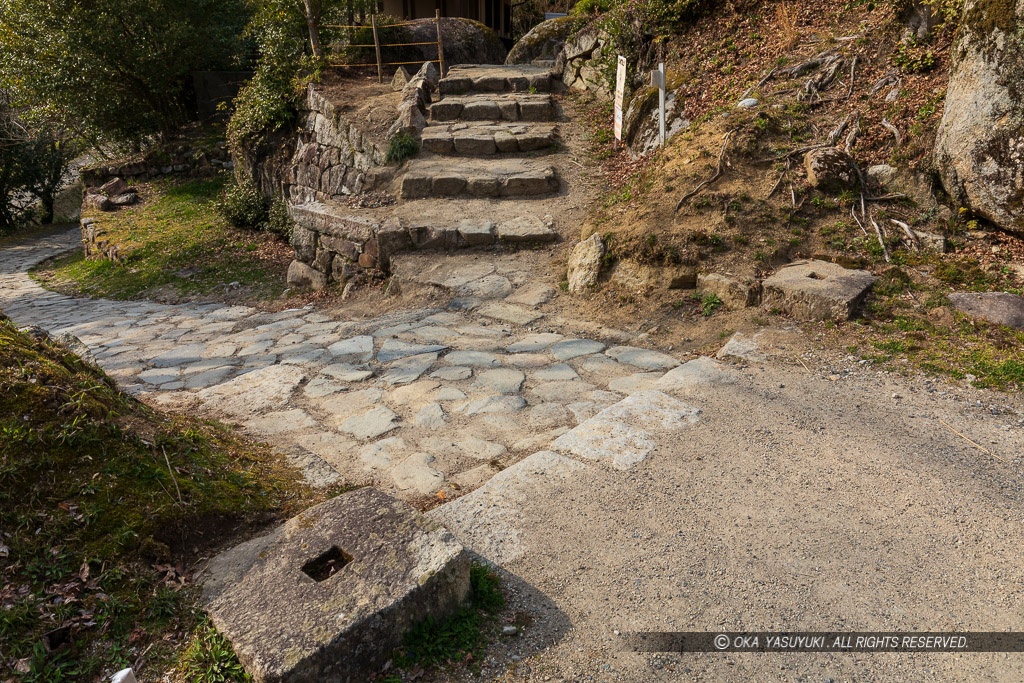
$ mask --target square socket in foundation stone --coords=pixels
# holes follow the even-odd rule
[[[363,488],[337,497],[307,510],[267,535],[248,541],[213,558],[203,575],[203,605],[217,629],[230,641],[242,664],[255,681],[340,682],[368,680],[391,655],[411,626],[429,616],[440,620],[456,611],[469,592],[469,561],[466,552],[449,531],[403,503],[375,489]]]

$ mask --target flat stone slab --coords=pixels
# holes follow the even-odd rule
[[[439,620],[455,611],[469,592],[469,559],[463,548],[446,529],[405,504],[369,487],[343,494],[310,509],[265,536],[244,543],[215,557],[204,571],[202,603],[216,628],[229,640],[247,672],[257,681],[343,681],[368,680],[388,660],[411,626],[429,616]]]
[[[1024,330],[1024,297],[1014,294],[1005,292],[965,293],[952,293],[948,296],[956,309],[965,314],[1019,330]]]
[[[501,153],[520,153],[545,149],[553,145],[557,138],[557,126],[552,124],[508,123],[482,123],[476,124],[442,123],[425,127],[421,134],[422,151],[445,155],[491,155]]]
[[[504,94],[450,95],[430,106],[430,118],[432,122],[461,121],[528,121],[541,122],[554,120],[556,111],[551,94],[533,94],[505,93]]]
[[[877,278],[867,271],[846,269],[839,265],[823,261],[799,261],[782,268],[763,282],[763,305],[770,309],[776,309],[802,320],[847,320],[855,316],[861,304]]]
[[[306,378],[306,370],[293,366],[273,365],[244,374],[228,382],[199,391],[197,396],[209,410],[234,417],[244,417],[262,412],[285,404],[293,392]]]
[[[558,191],[560,184],[559,177],[554,166],[541,160],[514,158],[490,159],[430,157],[411,161],[401,183],[402,196],[408,199],[437,196],[466,196],[489,197],[532,196],[551,194]]]
[[[608,349],[605,354],[621,363],[649,370],[667,370],[680,365],[680,361],[673,357],[663,353],[643,348],[627,346],[616,346]]]
[[[554,344],[551,348],[552,355],[559,360],[565,361],[579,356],[599,353],[605,349],[606,345],[596,340],[580,339],[569,339]]]
[[[558,236],[543,220],[534,216],[520,216],[497,224],[496,230],[499,241],[510,243],[527,243],[550,242],[556,241]]]
[[[655,435],[681,431],[697,421],[698,410],[666,394],[656,391],[639,391],[605,409],[555,440],[551,446],[554,451],[596,461],[604,462],[618,470],[627,470],[642,461],[656,446]]]
[[[669,371],[654,383],[656,390],[688,395],[709,391],[715,386],[736,383],[736,375],[724,365],[711,358],[702,356],[677,367]]]
[[[494,92],[521,92],[531,90],[547,93],[551,87],[551,77],[550,70],[542,67],[530,65],[460,65],[449,68],[447,76],[439,81],[439,92],[443,95],[460,94],[473,91]]]

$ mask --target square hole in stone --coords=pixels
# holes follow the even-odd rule
[[[352,556],[333,545],[329,550],[306,562],[301,568],[304,573],[315,581],[320,582],[325,580],[334,575],[353,560]]]

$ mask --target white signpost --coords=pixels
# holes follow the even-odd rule
[[[614,136],[616,141],[621,141],[622,135],[623,102],[626,76],[626,58],[620,55],[618,57],[616,79],[616,84],[614,106]]]
[[[659,145],[664,147],[666,140],[666,111],[665,100],[666,96],[665,83],[665,64],[660,62],[657,70],[651,71],[651,86],[659,88]]]

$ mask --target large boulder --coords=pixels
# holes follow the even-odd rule
[[[960,36],[954,50],[943,117],[937,133],[935,158],[945,189],[958,202],[1008,231],[1024,234],[1024,31],[1024,0],[968,0],[965,6]]]
[[[455,17],[441,18],[441,30],[444,47],[445,66],[461,64],[502,64],[506,56],[506,50],[497,34],[483,23],[471,19]],[[407,26],[413,42],[430,42],[437,40],[437,28],[434,19],[423,19],[411,23]],[[420,47],[424,59],[437,60],[437,49],[435,45],[421,45]]]
[[[843,151],[832,147],[811,150],[806,153],[804,161],[808,184],[820,190],[837,193],[855,187],[858,180],[857,170],[853,159]]]
[[[543,22],[534,27],[514,45],[505,60],[505,64],[531,64],[538,60],[554,62],[558,57],[572,29],[575,18],[567,16],[554,18]]]

